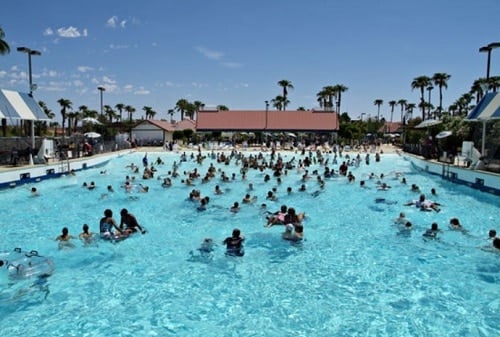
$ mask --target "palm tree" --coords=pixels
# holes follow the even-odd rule
[[[189,103],[186,99],[179,99],[176,104],[175,109],[181,113],[181,120],[185,119],[184,118],[184,114],[188,107]]]
[[[151,116],[153,111],[152,107],[146,106],[145,105],[142,109],[145,113],[145,119],[150,119]],[[154,116],[155,112],[153,115]]]
[[[479,78],[474,81],[472,86],[471,87],[470,92],[472,95],[476,95],[476,105],[481,100],[484,94],[484,92],[483,87],[487,88],[487,83],[488,83],[486,78]]]
[[[381,99],[377,99],[374,101],[374,105],[376,105],[378,109],[377,116],[377,122],[381,121],[380,120],[380,107],[383,103],[383,100]]]
[[[203,102],[197,100],[193,102],[194,107],[195,109],[195,113],[199,113],[197,112],[202,109],[205,105]],[[192,118],[194,121],[194,114]]]
[[[447,81],[450,79],[451,75],[444,73],[435,73],[432,78],[432,82],[439,88],[439,105],[438,110],[440,115],[442,112],[442,88],[448,89]]]
[[[349,88],[341,84],[336,84],[334,87],[334,92],[336,93],[337,101],[337,113],[340,114],[341,112],[340,107],[341,109],[341,101],[342,93],[347,91],[348,89]]]
[[[228,111],[229,109],[227,106],[223,105],[218,105],[217,108],[219,111]]]
[[[283,110],[287,103],[289,103],[290,102],[286,100],[286,98],[280,95],[279,95],[272,99],[271,101],[272,105],[278,110]]]
[[[122,111],[124,110],[125,106],[123,103],[119,103],[115,105],[115,107],[119,112],[119,118],[121,122],[122,120]]]
[[[397,103],[395,100],[392,100],[388,102],[389,105],[391,109],[390,121],[392,124],[393,120],[393,115],[394,109]]]
[[[411,88],[414,89],[420,89],[421,97],[419,106],[421,107],[422,111],[422,120],[426,119],[425,118],[425,106],[424,102],[425,102],[424,96],[424,92],[425,88],[429,86],[431,84],[431,80],[429,77],[425,76],[421,76],[414,78],[411,84]]]
[[[173,121],[174,109],[168,109],[167,113],[170,117],[170,122],[171,122]]]
[[[291,82],[292,81],[286,80],[280,80],[278,83],[279,86],[283,88],[283,94],[282,109],[285,110],[286,110],[287,103],[289,103],[288,99],[287,101],[288,90],[286,89],[294,89],[294,87]]]
[[[326,111],[329,104],[328,98],[329,100],[329,91],[325,89],[327,87],[324,87],[321,91],[317,93],[317,100],[321,108],[325,109]]]
[[[7,42],[4,40],[5,34],[1,26],[0,28],[0,55],[4,55],[10,53],[10,48]]]
[[[407,100],[403,99],[399,99],[401,100],[398,100],[397,104],[400,105],[401,109],[401,122],[404,126],[404,114],[403,114],[405,109],[407,105]]]
[[[491,76],[488,81],[489,85],[489,90],[490,88],[493,92],[497,92],[497,91],[500,86],[500,76]]]
[[[57,102],[60,104],[61,108],[62,123],[63,137],[65,134],[65,125],[67,117],[67,111],[72,109],[72,103],[70,100],[62,98],[60,98]]]
[[[127,113],[128,115],[128,119],[131,123],[132,121],[132,117],[133,113],[137,110],[135,108],[129,105],[126,105],[124,108],[124,109]]]
[[[48,119],[52,119],[56,116],[55,115],[47,106],[45,102],[41,101],[38,102],[38,103],[40,107],[41,107],[45,114]],[[41,129],[42,128],[43,128],[45,132],[47,128],[47,122],[46,120],[41,122],[37,122],[37,124],[39,127],[38,134],[42,134]]]

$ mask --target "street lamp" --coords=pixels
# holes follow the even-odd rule
[[[430,119],[431,111],[431,91],[435,88],[431,85],[429,85],[426,89],[428,92],[428,119]]]
[[[31,59],[32,55],[35,56],[40,56],[42,52],[35,50],[33,50],[29,48],[25,47],[18,47],[17,50],[18,52],[25,53],[28,55],[28,65],[29,87],[29,94],[32,98],[33,96],[33,91],[36,90],[36,86],[32,81],[32,63]],[[35,120],[31,120],[31,142],[30,161],[30,165],[34,164],[33,163],[32,153],[35,148],[35,130],[34,126],[35,124]]]
[[[480,48],[479,51],[480,52],[487,52],[487,72],[486,77],[487,81],[489,80],[490,76],[490,67],[491,55],[491,51],[496,48],[500,47],[500,42],[494,42]]]
[[[266,111],[265,109],[265,129],[267,129],[268,119],[269,102],[267,99],[265,102]]]
[[[100,113],[102,117],[103,115],[103,91],[107,90],[102,86],[100,86],[97,88],[100,92]]]

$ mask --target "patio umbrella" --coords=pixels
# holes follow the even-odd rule
[[[436,136],[437,139],[440,139],[445,138],[452,135],[452,131],[443,131],[439,133]]]
[[[95,118],[91,117],[86,117],[82,119],[82,122],[91,124],[102,125],[102,123]]]
[[[432,119],[428,119],[421,122],[421,123],[414,127],[417,128],[425,128],[440,124],[443,122],[440,120]]]
[[[297,136],[293,133],[290,132],[286,134],[287,136],[295,138]]]
[[[101,137],[101,134],[100,134],[96,132],[88,132],[84,134],[85,137],[90,138],[97,138]]]

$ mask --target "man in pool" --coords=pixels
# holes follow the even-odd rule
[[[128,212],[128,210],[124,208],[120,211],[121,218],[119,227],[122,232],[125,224],[126,227],[124,231],[126,234],[130,234],[135,233],[139,231],[143,234],[147,233],[146,232],[140,225],[134,215]]]
[[[236,228],[235,228],[232,233],[232,237],[227,237],[223,242],[226,246],[226,255],[233,256],[240,256],[238,257],[244,256],[243,240],[244,241],[245,239],[243,235],[242,237],[240,230]]]

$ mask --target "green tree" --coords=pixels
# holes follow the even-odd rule
[[[341,84],[336,84],[334,87],[334,91],[336,94],[337,102],[336,100],[337,106],[337,113],[341,114],[341,103],[342,93],[346,92],[348,89],[349,88]]]
[[[401,122],[404,126],[405,120],[404,115],[404,111],[407,105],[407,100],[403,99],[399,99],[401,100],[398,100],[397,104],[400,105],[401,109]]]
[[[276,108],[278,110],[283,110],[286,105],[287,101],[286,98],[280,95],[278,95],[273,99],[271,100],[272,106]]]
[[[278,85],[283,88],[283,93],[282,98],[283,96],[282,105],[282,110],[286,110],[286,107],[289,102],[289,100],[287,100],[288,93],[288,89],[294,89],[294,86],[293,86],[291,81],[283,79],[278,82]]]
[[[0,55],[4,55],[10,53],[10,48],[8,43],[4,40],[5,36],[5,34],[1,26],[0,29]]]
[[[184,114],[187,110],[189,107],[189,102],[185,99],[179,99],[176,104],[175,106],[175,110],[181,113],[181,120],[185,119],[184,118]]]
[[[438,86],[439,92],[439,103],[438,110],[440,116],[441,114],[443,109],[442,108],[442,90],[443,88],[447,89],[448,87],[448,80],[450,79],[451,75],[444,73],[435,73],[432,78],[432,83],[433,81],[434,85]]]
[[[115,108],[118,110],[119,114],[119,118],[121,122],[122,120],[122,113],[125,107],[126,106],[122,103],[119,103],[115,105]]]
[[[128,114],[128,118],[129,122],[132,122],[132,117],[133,113],[137,110],[135,108],[129,105],[126,105],[124,108],[124,109],[127,113]]]
[[[219,111],[228,111],[229,109],[227,106],[223,105],[218,105],[217,108]]]
[[[64,136],[66,134],[65,129],[65,125],[66,123],[68,110],[71,110],[72,108],[72,102],[68,99],[61,98],[57,101],[61,107],[62,124],[62,128],[63,134]]]
[[[195,113],[196,115],[205,105],[204,103],[198,100],[197,100],[193,102]],[[192,119],[194,119],[194,114],[193,117]]]
[[[419,107],[421,107],[422,111],[422,120],[425,119],[425,107],[424,90],[431,84],[431,80],[429,77],[425,76],[421,76],[414,78],[411,84],[412,91],[414,89],[419,89],[421,94]]]
[[[323,89],[316,94],[318,103],[319,103],[320,107],[326,110],[329,106],[330,91],[326,88],[328,87],[323,87]]]
[[[393,117],[394,109],[397,103],[395,100],[392,100],[388,102],[389,105],[391,109],[390,121],[392,124],[393,120]]]
[[[377,107],[377,122],[381,121],[380,120],[380,108],[383,103],[383,100],[381,99],[377,99],[374,101],[374,105],[378,106]]]
[[[167,113],[170,117],[170,122],[172,122],[174,113],[176,111],[173,109],[168,109]]]

